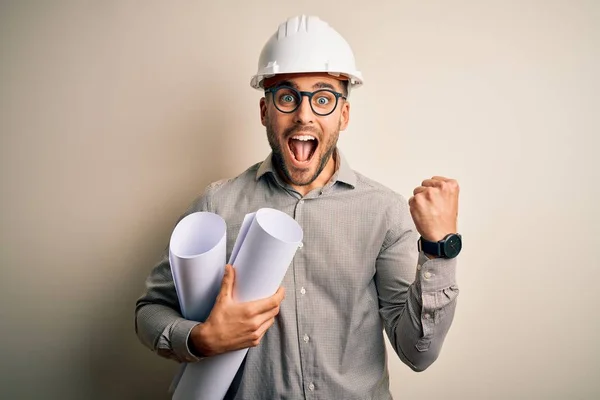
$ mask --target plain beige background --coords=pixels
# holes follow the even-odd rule
[[[436,173],[456,178],[462,185],[459,227],[466,241],[457,276],[461,291],[455,320],[438,361],[424,373],[415,374],[390,355],[392,391],[396,399],[591,399],[600,397],[600,327],[598,309],[600,226],[600,165],[597,152],[600,142],[600,3],[596,1],[267,1],[11,1],[0,2],[0,160],[1,166],[0,399],[163,399],[176,365],[147,351],[134,336],[133,309],[147,275],[166,243],[177,218],[210,181],[235,175],[266,156],[269,149],[258,112],[259,93],[248,86],[263,44],[284,18],[300,13],[316,14],[333,25],[352,45],[367,84],[351,96],[352,112],[350,128],[341,135],[340,146],[354,168],[407,196],[424,179]]]

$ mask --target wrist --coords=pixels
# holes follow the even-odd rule
[[[197,357],[204,357],[208,356],[210,352],[209,350],[207,330],[208,327],[206,323],[201,323],[193,327],[188,338],[188,347],[191,353]]]
[[[423,252],[429,259],[436,258],[454,258],[460,253],[462,246],[461,234],[452,233],[446,235],[444,238],[438,241],[432,241],[422,236],[418,241],[418,250]]]
[[[445,229],[447,230],[442,230],[434,232],[428,232],[425,234],[421,234],[421,237],[425,240],[431,242],[438,242],[442,240],[450,234],[455,233],[456,233],[456,229]]]

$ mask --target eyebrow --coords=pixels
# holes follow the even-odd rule
[[[316,89],[330,89],[334,91],[337,91],[338,89],[334,87],[335,86],[331,84],[326,82],[318,82],[313,85],[313,90]],[[279,82],[273,87],[277,88],[283,86],[287,86],[295,88],[296,90],[300,90],[299,89],[298,85],[293,82],[288,80],[286,80]]]
[[[292,87],[296,89],[298,89],[298,85],[290,81],[286,80],[282,81],[281,81],[274,85],[274,88],[278,88],[283,86],[287,86]]]
[[[313,89],[330,89],[335,91],[337,90],[332,84],[324,82],[317,82],[317,83],[313,85]]]

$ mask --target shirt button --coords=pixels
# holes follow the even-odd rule
[[[431,314],[427,313],[425,315],[424,313],[424,318],[428,320],[430,319],[430,315]]]
[[[306,333],[303,338],[304,342],[308,343],[309,341],[310,340],[308,335]]]
[[[298,246],[300,248],[304,247],[303,246],[303,244],[301,241]]]
[[[310,391],[313,391],[315,389],[315,385],[311,382],[308,387]]]
[[[306,292],[306,290],[303,286],[300,291],[303,296]]]
[[[431,278],[431,273],[428,271],[424,273],[424,278],[427,279]]]
[[[300,200],[299,203],[300,205],[304,204],[304,200]]]
[[[421,266],[419,263],[417,266],[417,270],[421,270]]]

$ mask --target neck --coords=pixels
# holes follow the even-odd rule
[[[334,174],[336,169],[336,150],[331,155],[327,163],[321,172],[318,176],[314,181],[307,185],[299,186],[288,182],[292,188],[304,196],[313,190],[317,188],[324,187]]]

